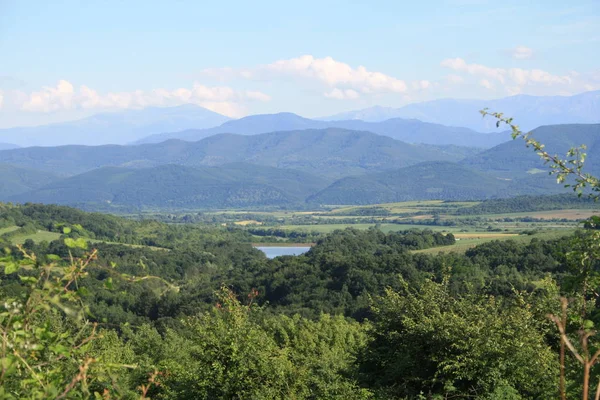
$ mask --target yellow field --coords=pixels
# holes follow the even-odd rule
[[[460,239],[494,239],[505,238],[513,236],[519,236],[519,234],[513,233],[486,233],[473,232],[469,233],[454,233],[455,238]]]
[[[235,225],[243,226],[254,225],[262,225],[262,223],[258,221],[254,220],[242,220],[244,221],[239,221],[235,222]]]

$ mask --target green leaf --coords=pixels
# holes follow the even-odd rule
[[[70,227],[64,227],[63,229],[63,233],[67,235],[72,231]]]
[[[34,277],[26,276],[20,276],[20,280],[24,283],[28,283],[33,284],[37,283],[38,279]]]
[[[11,274],[15,272],[19,269],[19,267],[16,263],[12,262],[8,262],[10,263],[5,264],[4,273],[7,275]]]
[[[85,238],[79,238],[75,240],[71,238],[65,238],[64,241],[65,245],[70,248],[76,248],[87,249],[87,242]]]
[[[104,283],[104,287],[110,290],[114,289],[113,288],[113,282],[112,277],[108,277]]]

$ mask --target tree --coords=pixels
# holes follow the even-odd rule
[[[486,398],[496,393],[517,392],[520,396],[511,398],[551,398],[556,389],[554,382],[558,366],[552,350],[545,340],[547,328],[536,314],[536,307],[529,295],[517,292],[512,300],[480,295],[451,296],[447,278],[441,283],[426,281],[417,291],[404,282],[402,291],[389,290],[374,303],[375,314],[372,332],[373,339],[367,348],[361,365],[366,384],[371,385],[385,398],[426,398],[430,399],[461,398]]]
[[[593,373],[593,367],[598,363],[600,355],[600,344],[590,341],[596,333],[595,326],[599,321],[595,321],[590,313],[600,298],[600,274],[597,269],[600,258],[600,232],[593,230],[576,238],[573,244],[573,250],[568,254],[571,267],[570,283],[566,294],[578,296],[573,302],[579,303],[579,311],[573,315],[568,315],[568,297],[561,297],[562,311],[560,316],[550,314],[549,318],[556,324],[560,338],[560,395],[563,400],[567,398],[565,360],[566,348],[583,367],[582,390],[582,400],[588,400],[591,384],[590,379]],[[531,136],[531,132],[525,133],[513,122],[513,118],[507,118],[502,113],[490,112],[485,109],[480,112],[484,117],[489,115],[497,119],[496,125],[507,124],[511,129],[513,139],[523,139],[527,147],[531,147],[544,162],[550,166],[549,173],[556,176],[557,182],[573,189],[579,196],[583,195],[585,188],[589,190],[588,195],[597,201],[600,197],[600,179],[583,171],[587,154],[585,144],[569,149],[565,159],[547,152],[544,145]],[[575,325],[579,344],[578,349],[569,334],[569,325]],[[584,224],[588,228],[596,228],[599,221],[598,217],[592,217]],[[600,380],[596,391],[595,400],[600,399]]]

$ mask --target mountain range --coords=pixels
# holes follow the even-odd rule
[[[438,199],[459,201],[466,200],[511,197],[518,195],[564,193],[566,188],[556,183],[556,177],[550,176],[548,167],[531,148],[527,148],[521,139],[505,143],[475,155],[469,156],[457,163],[443,162],[426,162],[399,169],[340,179],[322,191],[308,198],[307,202],[321,204],[367,204],[415,200]],[[587,155],[584,172],[600,176],[600,124],[571,124],[540,127],[532,132],[532,136],[544,144],[547,151],[552,154],[557,154],[564,159],[568,150],[572,147],[587,144]]]
[[[330,178],[336,178],[392,169],[427,161],[441,160],[446,161],[459,161],[467,155],[478,153],[477,149],[446,146],[413,145],[373,133],[331,128],[330,129],[275,132],[250,136],[231,134],[214,135],[197,142],[170,140],[159,143],[130,146],[109,145],[92,147],[87,146],[31,147],[0,152],[0,162],[66,175],[74,175],[105,166],[139,168],[145,168],[168,164],[176,164],[195,167],[202,166],[213,166],[239,162],[282,168],[290,168]]]
[[[245,164],[230,164],[218,167],[200,167],[196,168],[177,165],[163,165],[151,168],[135,169],[112,167],[105,167],[52,183],[33,191],[10,197],[11,201],[22,202],[32,201],[46,203],[74,205],[102,205],[173,208],[223,208],[277,205],[281,206],[302,203],[307,196],[327,186],[327,180],[299,171]]]
[[[19,148],[20,146],[9,143],[0,143],[0,151],[3,150],[7,150]]]
[[[414,119],[409,120],[397,118],[379,122],[368,122],[357,120],[335,121],[321,121],[304,118],[292,113],[254,115],[235,120],[229,121],[217,127],[205,129],[197,129],[152,135],[136,142],[136,144],[151,143],[157,143],[171,139],[179,139],[189,141],[197,141],[215,135],[223,133],[233,133],[241,135],[253,135],[270,132],[297,131],[295,130],[337,128],[359,131],[367,131],[386,136],[409,143],[416,143],[440,145],[452,145],[488,148],[508,140],[510,136],[504,132],[498,132],[485,134],[467,129],[422,122]]]
[[[319,119],[327,121],[342,120],[359,120],[371,122],[379,122],[393,118],[413,118],[421,121],[452,126],[459,126],[482,132],[494,132],[498,131],[492,118],[482,119],[479,111],[485,108],[502,113],[515,119],[523,130],[531,130],[543,125],[548,125],[578,123],[600,123],[600,91],[591,91],[572,96],[539,96],[519,95],[493,100],[443,99],[411,104],[399,108],[375,107],[342,113]]]
[[[94,145],[111,144],[126,144],[140,139],[149,135],[165,132],[177,131],[193,128],[205,128],[219,125],[231,119],[196,105],[189,104],[175,107],[152,107],[143,109],[99,114],[80,120],[46,125],[35,127],[20,127],[0,129],[0,141],[6,141],[23,147],[28,146],[56,146],[74,144]]]
[[[321,130],[278,132],[250,136],[229,134],[216,135],[197,142],[170,140],[161,143],[132,146],[68,146],[49,148],[40,147],[0,151],[4,179],[0,192],[0,201],[45,202],[75,205],[126,206],[137,208],[211,208],[340,204],[361,204],[424,199],[467,200],[508,197],[527,194],[546,194],[563,192],[564,188],[555,181],[537,155],[520,140],[510,141],[481,152],[463,148],[413,145],[371,133],[332,128]],[[548,151],[563,154],[571,147],[583,144],[589,146],[585,172],[600,174],[600,124],[574,124],[542,127],[535,130],[532,136],[545,143]]]
[[[490,148],[507,140],[507,135],[496,127],[492,118],[482,118],[479,111],[485,107],[515,118],[523,129],[528,130],[544,125],[571,123],[600,123],[600,91],[592,91],[573,96],[532,96],[520,95],[492,100],[443,99],[407,105],[401,108],[375,107],[343,113],[319,119],[309,119],[290,113],[252,115],[236,120],[195,105],[190,104],[174,107],[158,107],[97,114],[81,120],[57,123],[34,127],[19,127],[0,129],[0,150],[17,146],[54,146],[75,144],[88,145],[155,143],[170,139],[196,141],[215,134],[230,133],[245,135],[308,129],[338,128],[373,132],[411,143],[464,146]]]
[[[27,192],[44,186],[61,178],[53,173],[14,166],[9,164],[0,163],[0,199],[7,199],[12,196],[21,193]]]

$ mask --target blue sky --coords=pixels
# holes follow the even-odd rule
[[[250,1],[54,1],[0,0],[0,127],[37,124],[73,119],[99,112],[151,106],[165,106],[193,103],[236,117],[249,114],[288,111],[311,117],[377,105],[398,107],[408,103],[446,97],[495,98],[521,93],[539,95],[567,95],[600,88],[600,1],[496,1],[474,0],[406,1]]]

